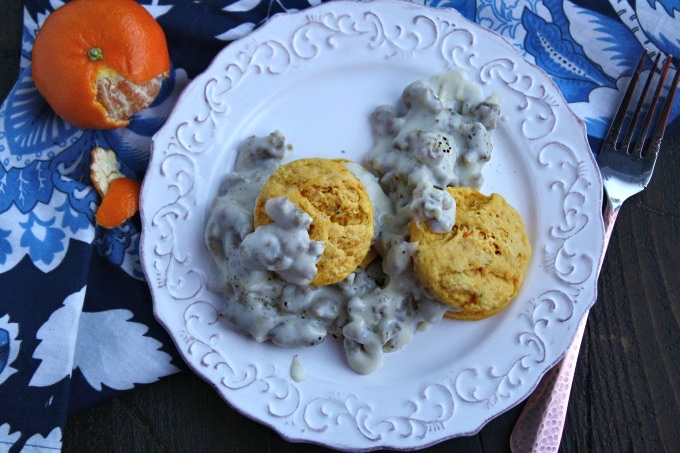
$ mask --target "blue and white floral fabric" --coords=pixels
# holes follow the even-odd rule
[[[68,414],[137,386],[151,383],[183,367],[168,336],[153,318],[150,296],[141,271],[139,257],[140,221],[135,217],[118,229],[106,230],[94,225],[94,213],[100,201],[89,177],[90,151],[94,145],[114,149],[123,162],[123,173],[142,179],[148,161],[150,139],[167,118],[178,96],[189,80],[201,72],[224,45],[249,33],[274,14],[311,7],[321,0],[215,0],[199,2],[176,0],[141,0],[167,33],[173,70],[152,107],[136,116],[128,128],[106,131],[78,129],[62,121],[50,109],[32,84],[30,63],[33,40],[48,14],[63,4],[61,0],[25,0],[21,76],[0,109],[0,365],[0,451],[61,450],[63,428]],[[680,2],[674,0],[424,0],[430,7],[455,8],[468,18],[506,37],[528,58],[552,76],[575,112],[585,121],[594,150],[604,133],[642,49],[680,55]],[[673,119],[680,113],[680,102],[674,103]]]

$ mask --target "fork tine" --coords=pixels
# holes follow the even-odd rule
[[[604,141],[604,145],[610,147],[614,148],[621,130],[630,102],[638,81],[648,52],[644,49],[627,89],[618,108]]]
[[[658,81],[655,92],[644,121],[639,133],[639,135],[634,147],[633,152],[635,156],[641,156],[642,152],[647,136],[648,131],[664,84],[672,59],[669,55],[666,59]]]
[[[653,134],[647,151],[644,156],[647,156],[655,157],[658,153],[660,149],[668,119],[669,117],[673,102],[675,93],[678,87],[680,79],[680,71],[676,68],[674,77],[668,92],[666,98],[663,110],[660,116]],[[669,60],[673,57],[669,56]]]
[[[640,96],[634,113],[631,119],[624,139],[621,146],[621,151],[628,153],[629,146],[638,120],[647,95],[647,94],[661,57],[661,52],[658,52],[654,61],[653,66],[647,76],[646,82]]]

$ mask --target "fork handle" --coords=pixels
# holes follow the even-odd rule
[[[611,237],[618,214],[623,203],[619,201],[614,201],[605,194],[606,198],[605,208],[603,214],[605,232],[604,237],[604,244],[598,268],[598,278],[604,261],[604,257]]]
[[[510,437],[510,446],[513,453],[536,452],[558,452],[565,422],[569,399],[580,348],[587,321],[587,311],[577,328],[575,335],[564,357],[559,363],[546,373],[533,393],[529,396]],[[604,245],[601,257],[597,271],[599,276],[605,254],[621,204],[613,201],[607,196],[603,217],[605,226]]]

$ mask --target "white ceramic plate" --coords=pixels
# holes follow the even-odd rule
[[[163,129],[154,138],[153,153],[142,191],[142,263],[152,291],[156,316],[169,332],[188,365],[216,388],[222,397],[241,412],[273,428],[289,440],[314,442],[342,449],[420,448],[451,437],[476,433],[486,422],[520,402],[534,389],[542,375],[562,357],[582,316],[595,301],[597,270],[603,245],[603,227],[600,212],[602,195],[601,180],[583,128],[547,75],[526,61],[504,40],[447,9],[431,9],[400,2],[351,3],[333,2],[304,11],[276,17],[249,36],[225,48],[205,72],[186,89]],[[534,252],[528,276],[517,298],[502,313],[481,322],[445,321],[420,334],[403,350],[386,356],[384,367],[368,377],[355,374],[344,361],[341,343],[329,340],[315,348],[292,350],[259,343],[229,330],[218,315],[222,301],[205,287],[213,265],[203,242],[203,229],[220,180],[231,168],[238,144],[249,135],[281,130],[295,149],[292,159],[311,156],[351,158],[359,162],[372,145],[368,116],[378,104],[395,104],[406,84],[454,68],[461,68],[489,94],[498,93],[504,118],[494,132],[495,151],[484,172],[483,193],[500,192],[523,215]],[[306,379],[298,384],[290,376],[291,359],[298,354]]]

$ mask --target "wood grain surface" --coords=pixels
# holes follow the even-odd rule
[[[662,150],[654,177],[648,189],[628,202],[620,213],[600,279],[598,301],[592,310],[581,350],[560,451],[636,451],[643,452],[676,451],[680,445],[680,303],[680,217],[680,129],[672,131]],[[139,387],[120,397],[72,415],[64,431],[63,451],[163,452],[206,451],[327,451],[324,447],[288,443],[271,430],[248,419],[229,407],[208,384],[188,371],[155,383]],[[4,100],[18,75],[22,17],[20,0],[2,0],[0,16],[0,99]],[[521,409],[521,405],[489,422],[477,435],[445,441],[424,451],[502,452],[509,450],[509,436]]]

